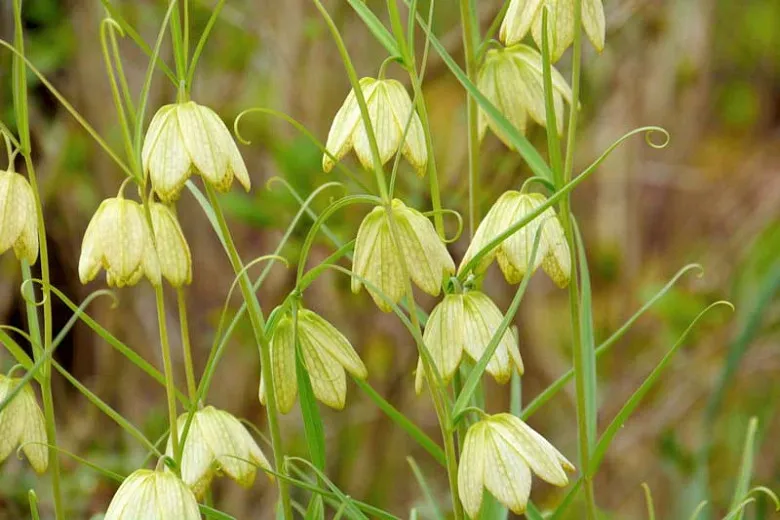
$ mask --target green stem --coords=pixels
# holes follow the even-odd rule
[[[286,475],[283,449],[278,419],[278,410],[272,381],[270,347],[264,332],[264,317],[259,303],[248,276],[244,271],[242,263],[229,229],[215,190],[210,184],[205,183],[205,188],[235,273],[241,275],[239,282],[243,297],[248,306],[250,320],[255,338],[260,351],[262,375],[265,387],[266,407],[272,446],[277,471]],[[281,478],[277,480],[284,518],[289,520],[293,518],[288,482]]]
[[[479,193],[479,149],[478,118],[478,106],[475,99],[467,93],[468,156],[469,160],[469,235],[473,236],[480,218],[478,205]],[[469,81],[473,84],[477,84],[477,68],[475,42],[477,37],[475,23],[475,15],[472,11],[472,5],[470,0],[460,0],[460,10],[463,42],[466,66],[466,73]]]
[[[192,406],[196,406],[196,401],[197,387],[195,379],[191,349],[191,345],[188,322],[188,317],[185,292],[182,288],[178,288],[177,293],[178,309],[180,324],[182,347],[185,366],[186,381],[187,385],[189,399]]]
[[[175,385],[169,340],[167,330],[165,306],[162,285],[155,287],[156,301],[161,348],[165,380],[170,430],[171,447],[176,459],[177,473],[179,470],[179,462],[180,464],[178,433]]]
[[[572,276],[569,287],[569,295],[572,335],[572,353],[575,378],[579,455],[583,473],[586,507],[586,517],[590,520],[597,518],[597,510],[590,466],[590,456],[594,439],[589,439],[588,420],[588,404],[586,398],[587,386],[587,376],[582,346],[580,324],[579,283],[577,268],[577,247],[574,235],[571,211],[570,197],[568,193],[561,201],[560,214],[571,256]],[[562,182],[566,185],[572,178],[579,105],[582,53],[582,10],[581,0],[574,0],[574,35],[572,65],[572,100],[569,119],[566,152]]]

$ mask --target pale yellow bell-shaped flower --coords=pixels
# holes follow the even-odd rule
[[[229,191],[235,177],[248,192],[251,186],[248,172],[237,146],[225,124],[215,112],[208,107],[190,102],[170,104],[160,108],[153,118],[146,134],[142,151],[143,172],[149,176],[154,190],[162,202],[171,202],[177,200],[184,184],[193,172],[198,174],[219,191]]]
[[[0,413],[0,462],[4,461],[20,445],[34,470],[39,473],[44,473],[48,465],[48,449],[44,418],[33,391],[30,385],[26,384],[13,399]],[[18,386],[20,380],[0,375],[0,402],[4,401],[9,394]]]
[[[34,264],[38,255],[38,225],[34,193],[27,179],[14,171],[0,171],[0,255],[12,247],[17,258],[26,260],[30,264]]]
[[[473,362],[479,361],[503,319],[502,313],[491,299],[480,291],[473,290],[463,293],[445,295],[442,301],[432,310],[425,327],[423,340],[444,384],[449,383],[459,366],[465,352]],[[523,372],[523,365],[515,336],[508,328],[501,339],[495,352],[489,361],[486,370],[500,384],[508,383],[514,370],[521,376]],[[417,394],[421,393],[424,374],[422,359],[419,359],[416,374],[415,387]]]
[[[204,496],[214,477],[220,474],[225,474],[247,489],[254,483],[258,467],[271,469],[269,462],[253,438],[237,418],[227,412],[216,409],[211,405],[195,412],[185,442],[180,467],[182,479],[198,498]],[[184,413],[178,418],[177,426],[180,437],[183,432],[189,414]],[[174,457],[170,437],[166,449],[166,455]]]
[[[201,520],[201,516],[196,498],[192,492],[181,479],[171,472],[141,469],[134,472],[126,478],[113,497],[103,520]]]
[[[377,79],[366,77],[359,81],[360,87],[366,102],[370,121],[376,138],[380,161],[383,165],[400,150],[419,175],[424,175],[428,159],[424,132],[418,115],[406,90],[400,82],[390,79]],[[326,144],[326,149],[335,159],[324,153],[323,158],[323,170],[328,173],[353,147],[363,167],[373,169],[373,155],[354,90],[349,94],[333,120]],[[402,141],[405,133],[406,139]]]
[[[192,278],[192,262],[190,249],[176,216],[171,207],[156,202],[150,204],[151,217],[161,274],[172,286],[177,288],[190,283]]]
[[[537,45],[542,49],[542,14],[545,5],[549,6],[548,25],[548,38],[551,60],[556,62],[574,41],[574,16],[575,0],[511,0],[504,19],[500,28],[500,40],[507,45],[512,45],[521,42],[530,29]],[[602,0],[581,0],[582,24],[586,34],[594,46],[600,53],[603,49],[605,42],[605,18]]]
[[[102,268],[106,270],[108,285],[120,287],[134,285],[145,275],[153,285],[161,284],[161,275],[159,262],[143,207],[135,201],[124,199],[121,195],[103,201],[89,223],[83,239],[79,267],[79,275],[81,282],[85,284],[94,279]]]
[[[532,473],[551,484],[562,487],[568,484],[567,471],[575,471],[574,467],[561,453],[539,434],[518,418],[510,414],[503,413],[487,417],[472,425],[466,433],[458,473],[458,494],[465,510],[471,518],[479,518],[485,489],[504,505],[517,514],[523,514],[526,508],[531,488]]]
[[[375,207],[365,218],[359,228],[355,244],[353,262],[352,292],[358,293],[363,284],[361,278],[373,285],[393,303],[398,303],[405,294],[405,280],[401,257],[406,263],[408,274],[418,287],[434,297],[440,293],[443,281],[454,273],[455,267],[452,259],[429,219],[416,210],[405,205],[399,199],[393,199],[391,206],[392,215],[398,234],[398,245],[393,239],[389,212],[382,206]],[[392,310],[391,304],[380,296],[375,289],[367,285],[367,290],[381,310],[388,312]]]
[[[571,261],[570,252],[563,229],[554,210],[548,207],[537,217],[505,240],[482,258],[475,269],[478,274],[486,270],[496,257],[508,283],[519,283],[527,273],[533,273],[540,265],[559,287],[564,287],[568,284],[571,274]],[[460,265],[461,272],[472,258],[500,234],[532,213],[547,200],[543,195],[536,193],[523,193],[515,191],[507,191],[497,201],[480,224],[468,249]],[[536,234],[540,227],[542,228],[538,249],[532,266],[531,261],[531,255]]]
[[[314,312],[301,308],[298,312],[298,320],[297,334],[302,362],[310,380],[315,397],[327,406],[339,410],[344,409],[346,397],[346,372],[359,379],[366,379],[368,374],[365,366],[346,337],[331,324]],[[283,413],[288,413],[295,403],[298,391],[298,385],[296,373],[296,350],[293,336],[294,330],[292,317],[289,312],[279,319],[272,333],[270,348],[273,386],[278,408]],[[260,403],[265,404],[264,382],[261,377],[259,392]]]
[[[511,47],[489,50],[478,74],[478,88],[522,135],[526,131],[528,116],[540,125],[546,127],[546,110],[541,56],[538,51],[526,45],[520,44]],[[556,129],[559,134],[563,132],[564,101],[571,102],[571,90],[563,77],[556,69],[552,68],[553,101],[556,118]],[[480,139],[484,138],[487,128],[491,129],[507,147],[513,148],[507,136],[490,116],[480,109],[479,113],[478,128]]]

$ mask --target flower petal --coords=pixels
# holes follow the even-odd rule
[[[530,493],[531,485],[531,471],[525,460],[520,456],[518,452],[497,433],[488,420],[488,424],[485,428],[485,446],[486,456],[484,481],[485,486],[496,499],[517,514],[521,514],[525,511]]]
[[[367,378],[367,370],[364,364],[346,337],[330,323],[314,312],[304,309],[300,309],[298,314],[300,337],[302,343],[306,342],[308,347],[324,351],[331,355],[348,371],[353,375],[361,379]]]
[[[289,412],[295,403],[297,395],[296,361],[295,356],[295,346],[293,340],[293,323],[289,316],[281,318],[275,329],[271,340],[270,349],[274,393],[280,412],[285,414]]]
[[[482,504],[484,488],[484,480],[486,460],[485,445],[485,426],[483,422],[477,422],[468,429],[464,442],[458,473],[458,494],[466,512],[473,519],[479,518],[479,514]]]

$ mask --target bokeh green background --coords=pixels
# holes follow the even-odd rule
[[[651,487],[660,518],[686,518],[702,498],[713,501],[712,514],[723,513],[730,502],[748,417],[760,418],[755,481],[776,488],[780,483],[778,399],[780,395],[780,134],[780,0],[605,0],[608,46],[600,56],[587,46],[577,166],[581,170],[615,139],[633,127],[651,124],[667,127],[673,138],[666,150],[654,151],[638,137],[620,148],[574,196],[574,207],[584,231],[593,278],[597,341],[605,338],[682,266],[696,261],[706,268],[703,278],[688,277],[652,310],[599,364],[600,425],[605,426],[698,312],[709,302],[726,297],[737,306],[734,316],[720,310],[702,323],[656,388],[618,436],[596,481],[597,497],[608,518],[644,518],[643,481]],[[350,88],[334,46],[312,3],[305,0],[228,0],[196,74],[193,98],[214,108],[228,123],[246,107],[269,107],[291,114],[324,141],[332,118]],[[101,199],[115,195],[123,175],[45,88],[31,75],[30,112],[36,163],[43,190],[55,284],[77,301],[103,283],[80,286],[76,267],[82,235]],[[328,448],[328,474],[345,492],[403,516],[424,502],[405,457],[413,456],[442,499],[446,491],[445,473],[351,385],[345,412],[323,410]],[[271,252],[299,206],[281,184],[265,185],[274,176],[283,177],[304,197],[324,181],[345,179],[322,173],[318,148],[284,121],[259,114],[247,116],[240,130],[253,144],[241,147],[255,186],[250,195],[236,190],[224,197],[242,256],[247,260]],[[24,13],[29,58],[118,151],[122,147],[99,43],[99,26],[105,12],[98,0],[27,0]],[[346,278],[328,273],[306,293],[305,303],[342,328],[366,361],[372,386],[435,437],[438,429],[430,401],[413,392],[414,345],[394,316],[377,311],[366,294],[351,295]],[[75,327],[56,357],[89,387],[154,439],[166,429],[163,390],[82,325]],[[570,367],[566,295],[541,276],[533,281],[517,319],[524,363],[523,394],[532,397]],[[196,368],[203,367],[233,274],[214,234],[193,200],[185,194],[178,208],[194,256],[194,281],[188,291]],[[445,206],[465,213],[467,207],[465,93],[438,57],[432,53],[425,83]],[[146,453],[62,379],[54,378],[59,440],[65,449],[125,475],[140,465]],[[265,428],[264,412],[257,400],[258,358],[247,323],[242,323],[217,373],[208,401]],[[91,307],[92,315],[150,361],[160,365],[153,292],[145,286],[120,291],[117,309],[100,300]],[[116,484],[64,456],[66,502],[72,518],[86,518],[105,509]],[[517,188],[530,173],[521,160],[490,135],[483,143],[481,205],[483,213],[504,189]],[[25,464],[11,457],[0,470],[0,518],[28,518],[26,491],[34,486],[49,516],[47,479],[38,479]],[[345,1],[326,2],[362,75],[375,75],[385,55]],[[573,460],[577,452],[573,387],[569,387],[529,421]],[[270,518],[275,488],[260,477],[251,491],[221,480],[214,489],[217,505],[238,518]],[[0,323],[24,325],[18,265],[8,253],[0,261]],[[153,41],[164,13],[165,1],[116,1],[121,12],[148,42]],[[433,27],[450,52],[460,59],[461,45],[457,5],[451,0],[438,0]],[[259,296],[267,313],[291,290],[294,271],[276,266]],[[410,205],[429,210],[427,184],[402,165],[398,189]],[[120,44],[131,89],[139,93],[148,58],[126,38]],[[10,88],[10,54],[0,54],[0,118],[14,128]],[[282,420],[284,440],[296,454],[306,454],[298,409]],[[331,228],[343,240],[354,237],[363,209],[354,209],[334,217]],[[486,290],[505,309],[513,292],[494,270],[487,277]],[[154,107],[173,101],[176,90],[158,73],[149,102]],[[192,1],[193,29],[198,34],[208,18],[213,1]],[[541,506],[555,503],[561,492],[538,481],[531,496]],[[490,412],[506,408],[509,389],[489,384]],[[0,37],[12,40],[11,1],[1,0]],[[284,254],[294,263],[308,223],[297,228]],[[499,9],[498,0],[479,1],[483,31]],[[323,259],[334,247],[324,238],[315,245],[313,260]],[[760,499],[750,515],[771,518],[769,503]],[[61,327],[70,316],[65,307],[55,303],[55,323]],[[533,127],[528,136],[544,151],[544,132]],[[449,247],[457,262],[467,246],[463,239]],[[367,1],[383,19],[385,2]],[[568,76],[568,53],[557,66]],[[6,370],[13,362],[0,352],[0,364]],[[176,346],[176,315],[169,316]],[[165,43],[163,57],[172,64],[169,46]],[[392,65],[388,74],[404,79]],[[435,301],[420,297],[428,310]],[[581,518],[575,506],[569,518]]]

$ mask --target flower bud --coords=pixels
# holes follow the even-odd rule
[[[502,313],[489,297],[479,291],[470,291],[462,294],[448,294],[431,312],[424,331],[423,340],[441,377],[444,384],[449,383],[460,364],[464,351],[472,361],[477,362],[481,358],[503,319]],[[523,366],[516,339],[510,330],[506,330],[495,352],[489,361],[486,370],[502,385],[510,380],[514,368],[522,376]],[[415,388],[417,393],[421,393],[424,374],[422,362],[420,358],[416,374]]]
[[[151,203],[150,210],[161,274],[172,286],[177,288],[190,283],[192,276],[192,263],[190,249],[179,223],[172,209],[162,203]]]
[[[525,133],[527,124],[528,115],[540,125],[546,127],[546,111],[541,54],[527,45],[519,44],[508,48],[492,49],[488,51],[478,76],[478,88],[520,133]],[[556,130],[562,134],[564,113],[563,100],[571,102],[571,91],[564,78],[556,69],[552,68],[553,99],[556,117]],[[508,147],[512,148],[511,142],[490,116],[480,109],[478,127],[480,139],[484,137],[488,126]]]
[[[20,260],[25,260],[30,264],[35,263],[38,255],[38,229],[35,202],[35,196],[29,183],[23,176],[15,172],[0,170],[0,255],[13,246],[16,257]]]
[[[304,367],[309,377],[315,397],[327,406],[339,410],[344,408],[346,396],[346,372],[359,379],[367,379],[367,369],[345,336],[332,325],[314,312],[301,308],[298,312],[297,322],[298,326],[297,335]],[[297,397],[298,387],[296,372],[296,354],[292,316],[288,313],[280,318],[273,331],[270,348],[274,391],[279,409],[282,413],[288,413],[292,408]],[[265,404],[264,382],[261,378],[259,393],[261,403]]]
[[[552,61],[557,61],[568,47],[573,43],[574,35],[574,16],[575,0],[511,0],[500,30],[500,39],[507,45],[512,45],[521,42],[531,28],[534,40],[541,50],[542,15],[545,4],[551,8],[548,17],[548,39]],[[602,0],[582,0],[582,23],[586,34],[594,46],[600,53],[603,49],[605,42],[605,18]]]
[[[161,281],[160,266],[142,206],[136,202],[119,197],[110,198],[103,201],[89,223],[83,239],[81,255],[79,262],[79,275],[81,282],[85,284],[94,279],[102,267],[106,270],[108,285],[120,287],[134,285],[145,275],[153,285],[159,285]]]
[[[418,115],[414,110],[411,99],[401,83],[391,79],[375,79],[367,77],[361,79],[359,83],[366,102],[369,117],[377,143],[380,161],[383,165],[400,149],[403,154],[419,175],[424,175],[428,159],[424,132]],[[349,94],[333,120],[325,148],[334,158],[327,154],[323,155],[323,170],[328,173],[335,165],[335,161],[341,160],[353,147],[363,167],[373,169],[373,155],[354,90]],[[405,134],[407,138],[401,143]]]
[[[248,192],[250,188],[250,178],[240,153],[228,129],[216,113],[208,107],[190,102],[171,104],[161,107],[152,119],[145,138],[142,151],[142,161],[145,175],[149,175],[154,191],[162,201],[168,203],[178,199],[182,187],[192,173],[197,173],[220,192],[229,190],[235,177]]]
[[[183,482],[177,476],[170,472],[141,469],[134,472],[126,478],[113,497],[103,520],[200,520],[201,516],[196,498]]]
[[[185,442],[180,466],[182,479],[197,497],[202,497],[206,492],[213,478],[220,473],[224,473],[244,487],[249,488],[254,482],[258,466],[270,470],[271,466],[260,448],[243,425],[233,415],[212,406],[208,406],[195,412]],[[177,421],[177,427],[180,435],[182,434],[189,414],[182,414]],[[170,437],[166,449],[166,455],[174,457]]]
[[[497,500],[518,515],[525,512],[531,488],[531,473],[556,486],[564,486],[569,483],[565,471],[575,471],[574,466],[544,438],[515,416],[505,413],[484,418],[470,427],[465,438],[458,474],[458,493],[465,510],[471,518],[479,518],[484,489],[488,490]]]
[[[568,284],[571,273],[571,262],[570,253],[563,229],[554,210],[548,208],[526,225],[509,237],[487,254],[482,257],[474,270],[478,273],[484,272],[496,257],[508,283],[519,283],[527,272],[533,272],[541,265],[550,278],[560,287],[564,287]],[[474,256],[499,235],[534,211],[547,201],[543,195],[536,193],[523,193],[515,191],[507,191],[497,201],[480,224],[468,249],[460,265],[461,272]],[[530,265],[535,237],[541,226],[541,235],[534,263]]]
[[[440,293],[442,281],[454,273],[454,263],[430,221],[418,211],[405,205],[399,199],[393,199],[391,212],[398,234],[398,243],[392,238],[390,216],[384,207],[378,206],[367,215],[359,228],[354,249],[352,291],[357,293],[363,285],[362,278],[377,288],[366,287],[379,308],[386,312],[392,310],[390,303],[381,297],[377,291],[381,291],[393,303],[399,302],[405,293],[404,270],[399,255],[405,260],[409,277],[426,293],[436,296]]]
[[[44,417],[38,405],[34,392],[29,384],[25,384],[21,391],[6,406],[0,413],[0,462],[4,461],[12,451],[21,445],[22,449],[34,470],[39,473],[44,473],[48,465],[48,448]],[[0,402],[4,401],[9,394],[18,386],[20,380],[0,375]]]

